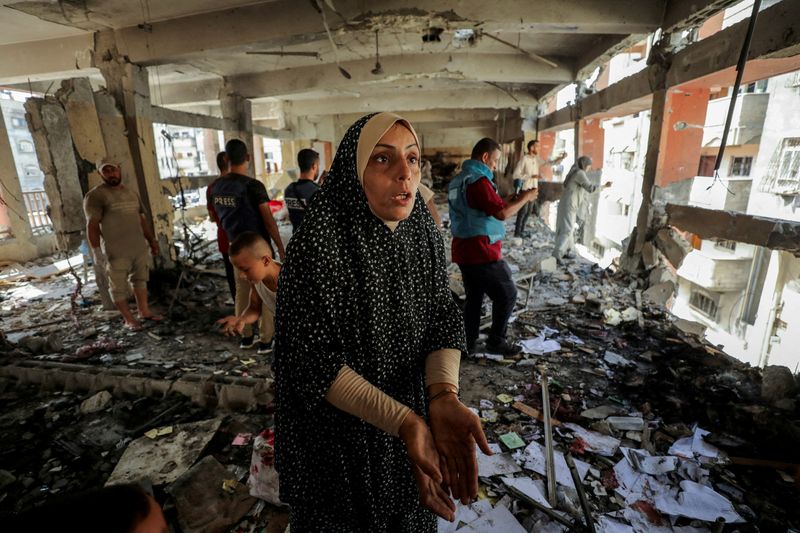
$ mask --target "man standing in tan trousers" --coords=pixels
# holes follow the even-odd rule
[[[122,184],[120,165],[105,158],[97,162],[97,169],[104,182],[88,192],[84,199],[84,210],[87,221],[87,235],[96,265],[107,273],[111,296],[123,317],[125,326],[129,329],[137,331],[142,329],[141,320],[161,321],[162,317],[153,313],[149,308],[146,285],[149,278],[150,259],[148,249],[154,255],[159,254],[159,247],[151,229],[144,216],[144,211],[138,194]],[[138,310],[138,318],[134,317],[128,305],[129,283],[133,288]]]

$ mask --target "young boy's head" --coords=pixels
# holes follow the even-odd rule
[[[275,275],[278,268],[277,264],[273,261],[273,256],[271,248],[262,236],[254,232],[244,232],[235,238],[230,245],[229,252],[230,260],[246,279],[252,283],[257,283],[263,281],[271,275]]]

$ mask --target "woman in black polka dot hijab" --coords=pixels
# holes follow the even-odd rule
[[[291,532],[436,532],[435,513],[451,521],[455,508],[447,492],[466,503],[477,495],[476,442],[490,454],[477,416],[458,401],[458,364],[465,345],[462,315],[450,295],[442,238],[417,190],[420,178],[420,146],[411,124],[395,114],[367,115],[352,125],[342,140],[326,182],[314,198],[303,223],[290,242],[278,284],[274,372],[276,379],[276,456],[282,500],[291,506]]]

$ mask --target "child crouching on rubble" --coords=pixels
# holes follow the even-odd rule
[[[250,300],[249,305],[241,315],[234,315],[226,317],[217,321],[226,335],[241,335],[246,325],[257,322],[260,317],[264,306],[274,315],[275,308],[277,285],[281,266],[274,260],[270,246],[257,232],[244,232],[234,239],[229,248],[229,258],[242,277],[251,283]]]

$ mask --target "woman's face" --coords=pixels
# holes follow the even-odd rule
[[[373,150],[364,171],[363,182],[367,200],[374,214],[386,221],[400,221],[406,219],[412,211],[420,178],[420,159],[419,148],[413,134],[402,124],[396,123],[381,138]]]

